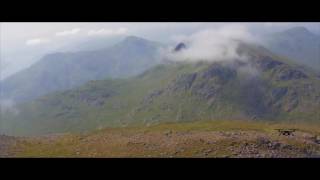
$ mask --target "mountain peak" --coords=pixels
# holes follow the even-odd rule
[[[150,40],[135,36],[127,36],[124,40],[119,43],[118,45],[123,46],[125,46],[127,48],[135,48],[140,47],[138,48],[145,47],[156,47],[161,46],[161,44],[157,42],[153,41],[150,41]]]
[[[294,27],[289,29],[283,32],[286,32],[284,33],[297,34],[312,34],[308,29],[302,26],[297,26],[299,27]]]
[[[136,42],[149,41],[145,39],[140,37],[134,36],[128,36],[123,40],[126,42]]]
[[[182,50],[186,48],[186,45],[182,42],[180,42],[174,49],[175,52]]]

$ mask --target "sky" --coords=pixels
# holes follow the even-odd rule
[[[166,43],[174,41],[181,37],[188,36],[200,31],[208,30],[212,30],[226,26],[235,25],[244,27],[252,34],[270,33],[280,31],[297,26],[303,26],[307,28],[312,32],[320,35],[320,27],[319,23],[179,23],[174,23],[0,23],[0,64],[0,80],[31,65],[41,58],[44,54],[52,52],[59,51],[70,44],[80,42],[87,39],[94,38],[110,38],[122,36],[133,35],[160,42]]]

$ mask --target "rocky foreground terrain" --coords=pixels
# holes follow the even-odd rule
[[[240,122],[225,122],[205,122],[170,124],[163,124],[154,126],[139,128],[111,128],[97,131],[93,133],[81,134],[58,134],[39,137],[17,138],[12,138],[1,136],[0,141],[0,156],[5,157],[108,157],[202,157],[200,158],[211,157],[250,158],[279,158],[302,157],[320,157],[320,143],[319,128],[314,126],[268,124],[262,123]],[[275,128],[288,128],[298,128],[291,136],[286,136],[279,133]]]
[[[8,157],[13,156],[13,153],[11,148],[10,147],[14,146],[17,141],[17,138],[7,136],[3,135],[0,135],[0,157]]]

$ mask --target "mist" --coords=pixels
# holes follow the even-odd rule
[[[1,99],[0,102],[0,111],[1,115],[3,113],[10,113],[15,114],[15,115],[19,113],[19,111],[17,107],[16,108],[16,104],[13,100],[9,99]]]
[[[244,60],[248,58],[244,55],[237,54],[239,43],[244,42],[253,43],[258,41],[258,39],[250,33],[246,26],[240,25],[226,25],[221,27],[213,29],[208,29],[201,31],[195,33],[189,36],[176,36],[176,43],[183,42],[186,46],[186,48],[179,51],[172,51],[173,47],[169,47],[169,48],[162,51],[166,54],[166,58],[175,61],[185,61],[189,62],[206,61],[212,62],[223,61]]]
[[[302,26],[306,27],[311,31],[320,35],[319,27],[319,23],[1,23],[0,39],[1,47],[1,63],[7,65],[0,67],[1,80],[11,75],[28,67],[38,61],[43,55],[57,51],[80,50],[77,46],[70,49],[69,44],[82,44],[91,38],[111,38],[119,34],[126,35],[133,35],[164,43],[177,43],[178,41],[188,43],[189,49],[183,52],[169,55],[169,57],[177,61],[187,60],[192,61],[196,61],[200,59],[213,60],[225,60],[229,59],[240,58],[235,50],[238,44],[232,39],[249,40],[252,38],[256,40],[257,36],[274,32],[281,31],[294,26]]]

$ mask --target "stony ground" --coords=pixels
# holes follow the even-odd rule
[[[192,124],[183,125],[179,124],[163,125],[146,128],[121,128],[107,129],[87,134],[69,134],[51,135],[34,138],[19,138],[10,146],[1,143],[0,156],[4,156],[9,155],[19,157],[236,157],[270,158],[285,157],[320,157],[320,138],[318,129],[299,128],[292,136],[279,135],[274,125],[264,125],[258,124],[252,125],[236,124],[238,123],[214,124],[210,123],[204,124],[199,123],[193,126]],[[13,153],[9,154],[1,154],[3,147],[9,147]],[[14,141],[10,140],[11,144]]]
[[[17,145],[15,144],[17,139],[12,137],[1,135],[0,136],[0,157],[9,157],[13,155],[15,153],[13,152],[12,151],[11,147]]]

